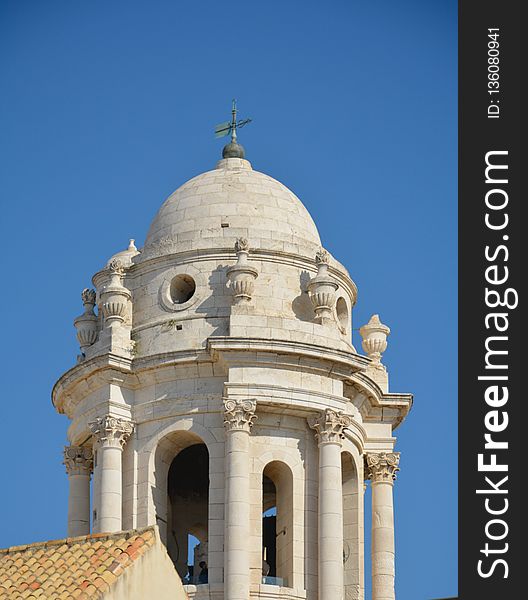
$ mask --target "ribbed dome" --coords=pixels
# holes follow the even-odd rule
[[[170,242],[173,251],[178,251],[179,242],[183,246],[193,239],[193,248],[200,248],[200,241],[215,238],[225,240],[224,247],[231,247],[237,237],[246,237],[253,248],[268,247],[273,240],[287,241],[304,246],[321,246],[320,238],[316,227],[310,215],[299,199],[285,186],[268,175],[253,170],[249,161],[237,158],[228,158],[219,161],[215,169],[197,176],[180,187],[164,202],[151,225],[146,239],[145,248]],[[204,242],[204,247],[212,246]]]

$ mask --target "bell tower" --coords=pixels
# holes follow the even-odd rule
[[[389,392],[388,374],[382,360],[390,330],[375,314],[361,329],[363,355],[352,344],[353,311],[358,291],[346,268],[322,247],[316,225],[299,199],[280,182],[253,169],[236,138],[229,143],[215,168],[188,181],[167,198],[152,222],[144,246],[138,251],[133,240],[93,276],[93,288],[82,291],[83,314],[74,321],[80,346],[77,363],[58,380],[52,392],[54,407],[71,420],[64,457],[69,483],[68,535],[131,530],[155,524],[191,599],[236,600],[364,600],[364,482],[372,485],[372,599],[394,599],[394,544],[393,485],[400,464],[393,432],[411,409],[412,395]]]

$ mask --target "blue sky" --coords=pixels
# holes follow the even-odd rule
[[[385,358],[393,391],[414,392],[416,401],[407,422],[397,430],[402,467],[396,485],[397,593],[404,600],[418,600],[456,595],[457,373],[456,257],[457,75],[456,3],[450,0],[306,1],[227,3],[204,1],[1,0],[0,7],[0,151],[2,271],[2,415],[0,501],[0,547],[65,536],[67,485],[61,454],[66,438],[67,418],[54,414],[49,393],[56,378],[74,363],[78,348],[71,320],[81,312],[80,292],[106,260],[134,237],[141,246],[150,222],[165,197],[190,177],[214,166],[223,144],[212,135],[215,124],[229,118],[231,97],[238,97],[241,116],[255,119],[239,136],[254,167],[284,182],[302,199],[318,225],[324,245],[347,266],[360,291],[353,317],[357,328],[376,312],[392,329]]]

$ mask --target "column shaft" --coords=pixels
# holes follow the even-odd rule
[[[64,448],[64,462],[69,479],[68,520],[67,530],[69,537],[74,537],[90,534],[90,480],[93,463],[92,456],[92,449],[89,447],[68,446]]]
[[[224,551],[224,600],[249,600],[250,586],[250,560],[249,556],[250,520],[250,432],[255,415],[256,405],[255,400],[224,399],[224,425],[226,429],[225,465],[226,473]]]
[[[372,600],[395,600],[395,557],[394,534],[393,485],[398,469],[400,453],[382,452],[378,454],[366,454],[367,477],[371,480],[372,494],[372,525],[371,548],[372,574]]]
[[[249,455],[249,433],[242,430],[232,430],[227,434],[226,455],[226,486],[224,563],[225,585],[225,598],[231,600],[249,600],[250,567],[249,558],[250,504]]]
[[[343,511],[342,488],[341,459],[340,444],[332,443],[324,443],[319,446],[319,474],[318,535],[319,559],[319,600],[343,600]]]
[[[318,600],[342,600],[344,592],[343,537],[343,499],[341,453],[341,446],[343,435],[343,430],[351,424],[351,418],[347,415],[331,409],[326,410],[308,419],[309,426],[315,430],[319,448],[319,490],[318,513]]]
[[[372,600],[395,600],[395,558],[394,535],[393,492],[392,483],[378,482],[372,484]]]
[[[97,451],[96,475],[94,488],[94,503],[96,510],[96,520],[94,524],[95,533],[120,531],[122,527],[122,448],[105,445],[100,445]]]
[[[89,535],[90,531],[90,473],[84,474],[70,474],[69,479],[68,521],[68,537],[74,537],[78,536]]]
[[[95,533],[122,531],[122,449],[133,431],[133,424],[126,420],[108,415],[97,419],[89,425],[95,439],[96,457],[94,479],[94,521],[93,528]]]

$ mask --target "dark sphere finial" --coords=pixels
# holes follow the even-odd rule
[[[229,158],[238,158],[245,159],[245,151],[242,145],[238,144],[236,141],[232,141],[223,147],[222,155],[224,159]]]

